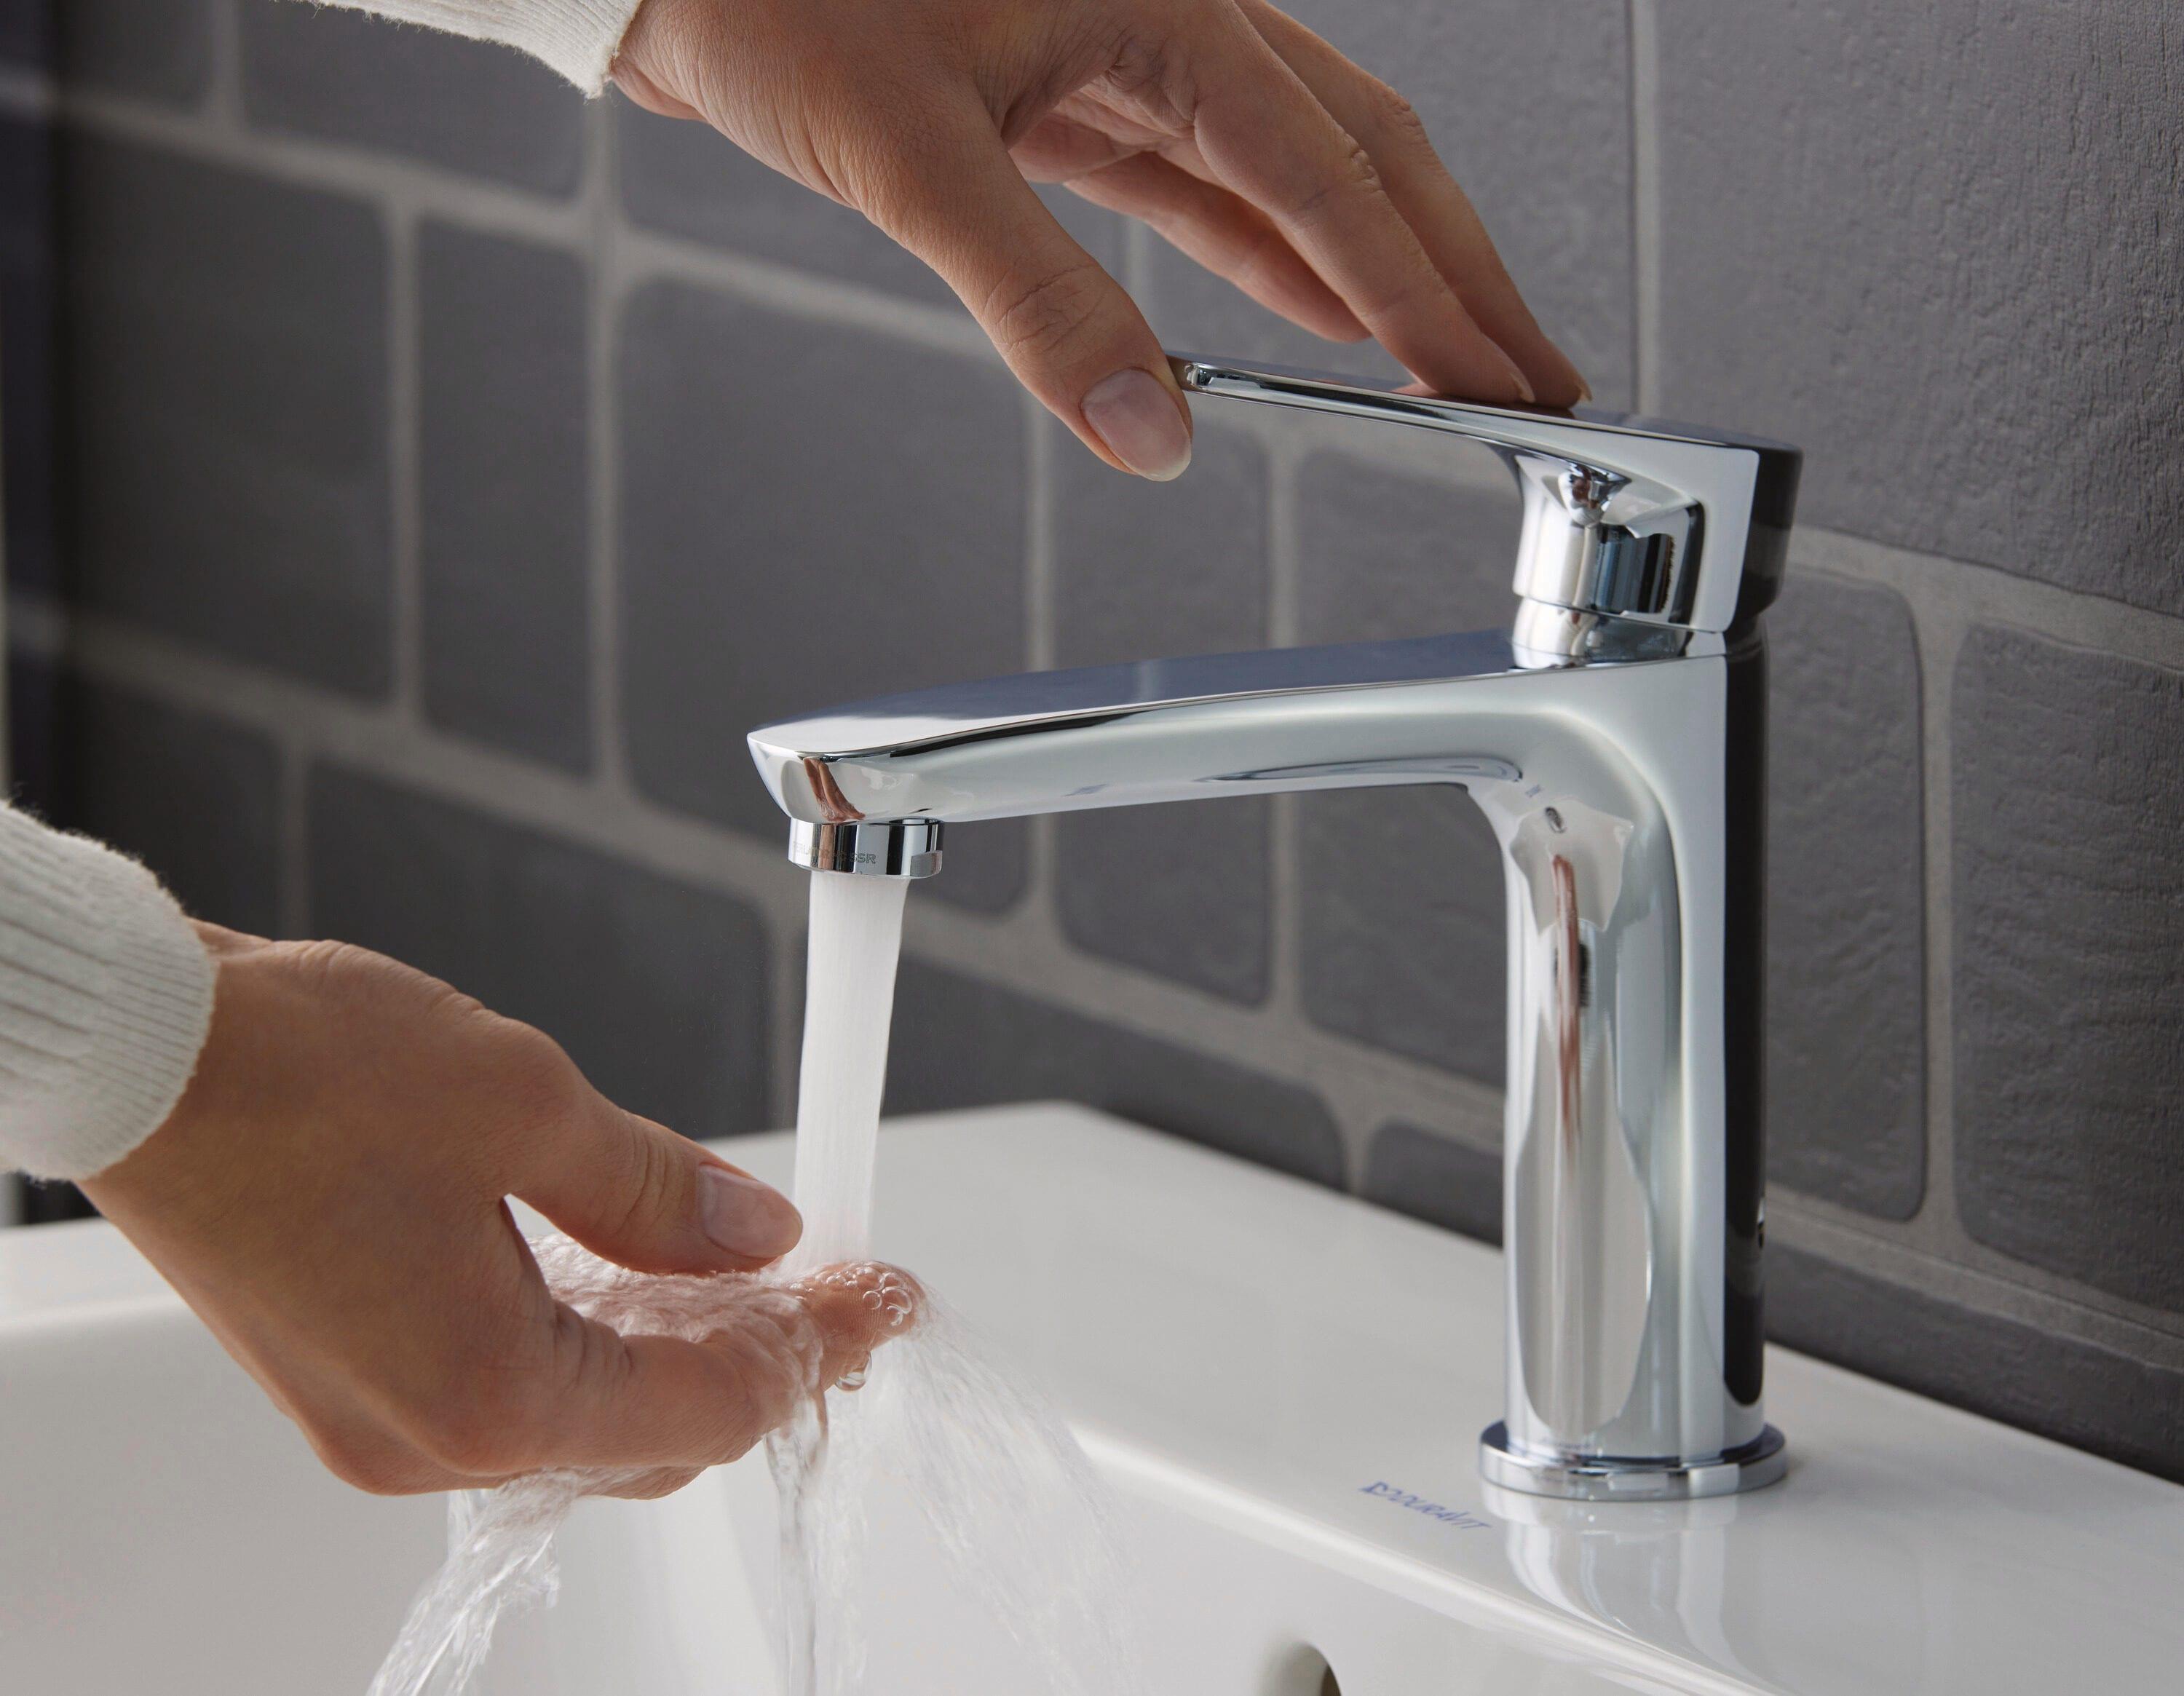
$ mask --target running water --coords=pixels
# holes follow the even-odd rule
[[[906,1481],[957,1581],[1031,1656],[1057,1696],[1124,1696],[1135,1687],[1121,1623],[1123,1571],[1103,1487],[1052,1409],[988,1364],[961,1324],[927,1292],[916,1331],[878,1353],[862,1393],[812,1404],[766,1443],[782,1509],[781,1625],[785,1688],[791,1696],[850,1696],[866,1688],[861,1598],[867,1586],[868,1498],[882,1469]],[[874,1165],[906,881],[815,872],[812,881],[794,1197],[806,1224],[792,1268],[863,1260],[868,1253]]]
[[[804,1033],[799,1083],[794,1192],[805,1231],[788,1263],[801,1268],[863,1255],[868,1247],[878,1137],[907,880],[813,872],[810,889]],[[871,1482],[868,1402],[850,1406],[838,1397],[833,1405],[807,1402],[788,1426],[767,1437],[766,1452],[780,1503],[781,1556],[778,1628],[785,1689],[790,1696],[819,1696],[822,1676],[832,1687],[862,1662],[861,1569],[866,1551],[865,1523],[855,1510]],[[844,1387],[861,1389],[866,1378],[860,1375]]]
[[[625,1332],[701,1337],[738,1329],[778,1354],[808,1387],[797,1415],[766,1445],[781,1506],[780,1648],[787,1696],[846,1696],[866,1688],[862,1599],[868,1580],[868,1497],[884,1475],[908,1487],[958,1591],[975,1598],[1041,1673],[1053,1696],[1134,1696],[1142,1685],[1124,1626],[1124,1567],[1106,1491],[1060,1418],[1043,1399],[990,1364],[962,1324],[927,1291],[916,1300],[916,1327],[877,1352],[869,1371],[827,1398],[819,1386],[821,1343],[794,1287],[797,1280],[854,1278],[900,1323],[911,1316],[911,1286],[893,1270],[867,1262],[878,1127],[906,883],[898,879],[814,873],[794,1187],[806,1232],[788,1265],[766,1277],[649,1276],[610,1265],[562,1237],[533,1244],[543,1271],[560,1299]],[[500,1616],[556,1593],[551,1539],[577,1499],[632,1482],[628,1471],[556,1470],[450,1499],[448,1557],[416,1601],[369,1696],[461,1696],[482,1661]]]
[[[805,1021],[799,1089],[794,1197],[804,1218],[804,1234],[788,1262],[792,1271],[866,1257],[868,1251],[879,1112],[884,1083],[907,880],[815,871],[810,892]]]

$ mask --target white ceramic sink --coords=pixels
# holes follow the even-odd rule
[[[1072,1107],[1018,1107],[900,1122],[882,1139],[878,1250],[916,1271],[1046,1382],[1123,1499],[1155,1696],[1320,1696],[1323,1654],[1346,1696],[1505,1696],[1606,1691],[2135,1694],[2184,1690],[2184,1490],[1776,1349],[1768,1360],[1769,1414],[1791,1438],[1789,1478],[1758,1494],[1686,1505],[1574,1508],[1488,1493],[1473,1468],[1476,1434],[1500,1410],[1501,1268],[1493,1252],[1358,1203]],[[440,1548],[439,1503],[369,1499],[337,1485],[116,1233],[91,1222],[0,1234],[0,1692],[63,1693],[360,1692]],[[485,1683],[502,1696],[771,1696],[772,1495],[761,1467],[745,1462],[660,1504],[585,1503],[564,1533],[561,1603],[504,1629]],[[870,1689],[878,1696],[1020,1696],[1033,1688],[994,1630],[946,1586],[906,1519],[882,1515]],[[778,1136],[736,1143],[732,1157],[785,1184],[791,1149]]]

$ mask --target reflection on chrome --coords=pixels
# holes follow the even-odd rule
[[[792,822],[791,858],[813,869],[913,877],[937,870],[944,826],[982,819],[1232,795],[1429,783],[1460,786],[1485,813],[1502,847],[1510,899],[1506,1174],[1510,1356],[1504,1415],[1481,1445],[1487,1476],[1520,1491],[1617,1500],[1707,1496],[1758,1486],[1781,1475],[1780,1437],[1764,1424],[1760,1401],[1761,1015],[1766,664],[1758,620],[1778,587],[1799,460],[1794,449],[1641,420],[1476,407],[1285,373],[1178,359],[1178,378],[1192,391],[1419,426],[1488,444],[1513,469],[1526,503],[1510,631],[1180,659],[1001,678],[865,701],[760,728],[749,739],[762,776]],[[1204,852],[1222,847],[1212,815]]]

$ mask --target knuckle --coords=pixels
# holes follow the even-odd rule
[[[1369,152],[1361,142],[1346,137],[1343,150],[1334,164],[1301,184],[1291,196],[1290,214],[1297,223],[1311,228],[1329,221],[1360,201],[1386,198],[1379,171]]]
[[[1034,360],[1051,359],[1086,332],[1097,319],[1106,280],[1098,264],[1088,259],[1030,280],[1012,276],[996,286],[981,314],[996,346],[1006,358]]]
[[[515,1398],[488,1393],[440,1413],[420,1426],[415,1437],[421,1452],[448,1471],[470,1477],[497,1477],[526,1470],[531,1466],[532,1421],[528,1410]]]
[[[709,1464],[727,1464],[743,1457],[778,1425],[785,1422],[790,1410],[784,1398],[761,1396],[758,1387],[745,1377],[736,1376],[723,1382],[714,1414],[717,1423],[710,1442]]]
[[[382,959],[353,943],[325,939],[298,941],[283,946],[291,963],[305,980],[320,988],[374,976]]]
[[[1368,97],[1374,122],[1380,135],[1396,146],[1430,149],[1431,144],[1424,122],[1411,103],[1398,91],[1375,78],[1368,84]]]
[[[621,1236],[629,1237],[648,1226],[679,1217],[689,1211],[681,1200],[684,1169],[658,1136],[634,1132],[624,1139],[630,1168],[627,1190],[621,1211]]]
[[[351,1436],[310,1432],[310,1442],[321,1463],[339,1480],[353,1487],[372,1495],[392,1496],[415,1493],[428,1487],[419,1476],[419,1469],[391,1443],[374,1441]]]
[[[469,1477],[500,1477],[537,1465],[543,1433],[538,1414],[535,1362],[526,1352],[510,1348],[482,1337],[460,1371],[443,1372],[435,1382],[412,1393],[398,1415],[398,1428],[419,1454],[447,1471]]]
[[[514,1118],[520,1122],[562,1119],[582,1106],[588,1089],[578,1070],[556,1041],[534,1027],[480,1011],[482,1017],[491,1021],[486,1035],[492,1054],[493,1083]]]

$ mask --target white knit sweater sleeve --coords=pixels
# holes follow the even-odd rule
[[[0,804],[0,1171],[15,1168],[45,1179],[89,1177],[124,1157],[164,1121],[189,1080],[210,1023],[215,969],[178,905],[142,865],[86,838],[53,831],[18,810]]]
[[[333,3],[480,40],[503,43],[528,53],[593,97],[602,92],[610,66],[639,0],[330,0]]]

